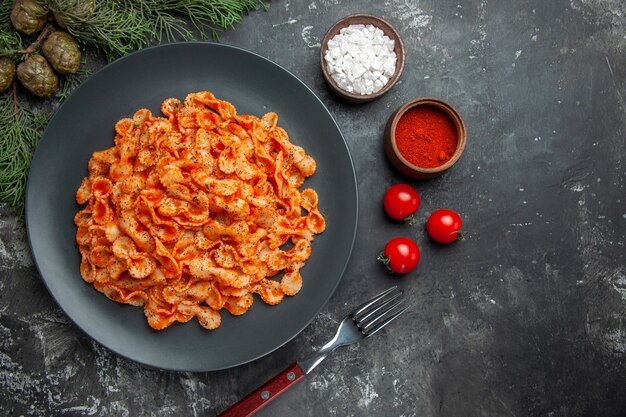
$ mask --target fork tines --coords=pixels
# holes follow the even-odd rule
[[[377,332],[396,318],[409,308],[405,304],[405,299],[403,296],[403,291],[394,286],[376,296],[358,307],[350,314],[350,318],[365,336],[370,336]]]

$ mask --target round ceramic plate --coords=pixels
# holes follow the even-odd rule
[[[178,43],[145,49],[117,60],[86,80],[57,111],[47,128],[32,161],[26,196],[26,223],[33,256],[45,284],[62,309],[90,337],[120,355],[150,366],[171,370],[190,371],[207,371],[228,368],[248,362],[272,352],[293,338],[308,325],[334,292],[349,260],[355,236],[357,221],[357,186],[350,154],[340,130],[328,110],[309,88],[288,71],[259,55],[234,47],[211,43]],[[287,297],[277,306],[268,306],[257,297],[251,309],[244,316],[234,317],[223,310],[221,327],[214,331],[204,330],[194,320],[184,324],[177,323],[159,333],[148,326],[142,308],[114,303],[82,280],[79,271],[80,257],[75,240],[74,214],[79,210],[74,194],[87,171],[87,162],[93,152],[113,146],[114,124],[121,118],[130,116],[141,107],[160,115],[160,103],[171,96],[183,100],[188,92],[211,90],[217,97],[232,102],[240,114],[261,115],[271,110],[279,115],[279,125],[287,131],[293,143],[302,146],[317,162],[317,172],[305,182],[305,187],[312,187],[319,193],[320,209],[327,219],[327,230],[313,241],[311,258],[302,271],[303,289],[294,297]]]

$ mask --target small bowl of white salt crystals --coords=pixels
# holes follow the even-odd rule
[[[386,93],[398,80],[404,67],[405,53],[403,43],[396,29],[386,20],[370,14],[355,14],[346,17],[337,22],[326,34],[322,43],[321,52],[321,64],[324,77],[327,83],[334,92],[346,100],[355,103],[362,103],[374,100]]]

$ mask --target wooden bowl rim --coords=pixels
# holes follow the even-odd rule
[[[394,112],[389,134],[390,136],[390,143],[394,153],[404,165],[415,172],[427,174],[435,174],[446,171],[450,168],[458,161],[464,150],[467,138],[467,133],[465,123],[456,108],[446,101],[432,97],[424,97],[412,100],[404,104]],[[396,127],[399,120],[409,109],[421,105],[426,105],[435,107],[443,111],[452,119],[457,130],[457,146],[453,155],[447,162],[435,168],[426,168],[415,165],[405,159],[397,147],[395,133]]]
[[[326,81],[337,94],[355,103],[371,101],[383,95],[393,87],[399,79],[403,71],[405,60],[405,51],[403,41],[395,27],[386,19],[371,14],[361,13],[356,13],[345,17],[336,22],[326,33],[322,41],[320,51],[320,59],[323,75]],[[328,72],[324,57],[325,53],[328,48],[328,41],[338,33],[343,28],[355,24],[370,24],[370,23],[382,30],[387,36],[391,33],[395,42],[394,49],[396,52],[396,69],[386,85],[376,93],[365,95],[350,93],[340,88]],[[363,19],[372,20],[381,24],[378,25],[370,22],[359,21]]]

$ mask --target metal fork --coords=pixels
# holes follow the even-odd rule
[[[251,416],[303,378],[325,359],[327,355],[338,347],[353,344],[376,333],[408,309],[403,296],[403,292],[394,286],[376,296],[354,309],[341,323],[334,337],[312,356],[306,360],[294,363],[279,374],[222,413],[217,417],[244,417]]]

